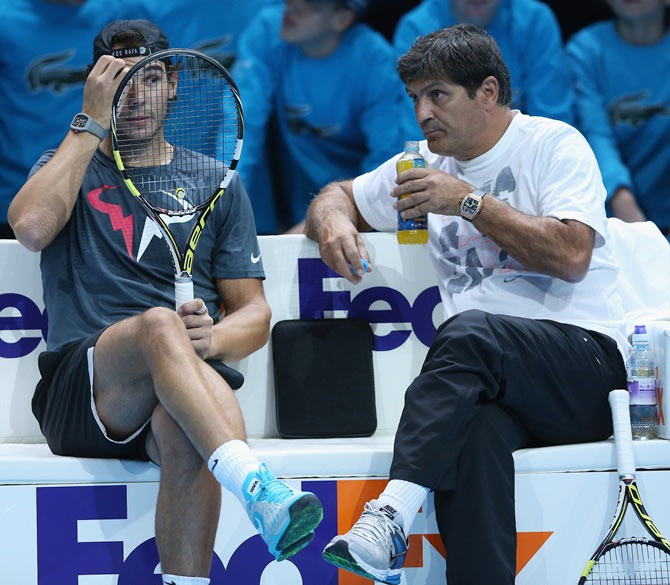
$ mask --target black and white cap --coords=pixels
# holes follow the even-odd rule
[[[93,64],[103,55],[111,55],[122,58],[129,57],[143,57],[164,49],[169,48],[169,42],[164,32],[155,24],[147,20],[139,19],[135,20],[121,20],[111,22],[104,27],[96,37],[93,44]],[[116,44],[121,44],[124,48],[111,49]]]

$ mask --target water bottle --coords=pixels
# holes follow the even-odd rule
[[[398,218],[397,239],[400,244],[425,244],[428,242],[427,217],[423,215],[415,218],[403,220],[399,211]],[[424,168],[427,166],[425,158],[419,153],[419,141],[406,141],[404,154],[400,157],[396,163],[397,174],[413,168]],[[410,194],[400,195],[399,199],[406,197]]]
[[[633,349],[630,358],[628,373],[628,390],[630,394],[630,415],[633,439],[640,440],[654,439],[657,420],[656,395],[656,384],[655,371],[649,343],[648,334],[644,325],[636,325],[632,338]]]

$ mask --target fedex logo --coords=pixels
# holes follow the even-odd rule
[[[45,486],[36,488],[37,568],[37,585],[75,585],[92,582],[103,575],[110,578],[99,582],[121,585],[161,585],[158,554],[154,537],[138,542],[129,513],[128,499],[130,487],[126,485],[76,486]],[[224,561],[215,551],[210,572],[211,585],[364,585],[370,581],[340,570],[322,560],[321,551],[334,536],[349,529],[360,513],[362,502],[379,496],[387,480],[342,480],[302,481],[302,488],[314,492],[324,505],[324,520],[317,529],[312,543],[289,560],[277,565],[260,536],[256,534],[240,543]],[[432,502],[428,500],[415,520],[409,538],[410,548],[404,563],[407,584],[443,582],[445,551],[435,524]],[[517,575],[553,534],[545,532],[518,532],[517,553]],[[109,534],[107,539],[81,536],[82,522],[106,520],[127,521],[110,532],[100,528],[88,534]],[[231,532],[238,523],[236,517],[244,514],[241,508],[237,511],[229,510],[224,514],[217,542],[234,536]]]
[[[413,331],[419,340],[429,347],[437,331],[433,321],[433,310],[441,302],[438,287],[434,286],[423,290],[412,303],[399,291],[388,287],[370,287],[362,290],[354,296],[348,290],[330,291],[324,290],[324,279],[343,278],[328,267],[318,258],[300,258],[298,262],[299,296],[300,317],[304,319],[322,319],[328,311],[347,311],[350,318],[361,318],[373,324],[385,323],[404,324],[411,324],[412,330],[394,330],[384,335],[375,335],[375,350],[380,351],[387,351],[395,349],[402,345]],[[383,302],[389,307],[384,309],[373,309],[371,305],[379,301]]]
[[[0,295],[0,315],[7,309],[13,309],[15,314],[18,310],[19,316],[0,316],[0,333],[4,331],[39,331],[42,335],[28,335],[21,337],[15,341],[8,341],[0,337],[0,358],[20,358],[30,353],[37,348],[42,339],[46,339],[48,330],[48,322],[46,310],[42,311],[34,301],[23,295],[16,293],[5,293]]]
[[[81,486],[37,487],[36,492],[37,524],[37,585],[78,585],[82,576],[118,575],[117,585],[161,585],[162,581],[157,569],[159,561],[155,538],[147,539],[129,551],[124,549],[132,538],[131,529],[126,530],[127,540],[79,541],[79,522],[89,520],[128,520],[128,487],[124,485],[103,486]],[[336,481],[305,482],[302,487],[315,493],[321,500],[326,512],[324,520],[317,530],[313,542],[289,560],[300,574],[295,584],[314,585],[338,585],[338,570],[321,559],[320,552],[336,534],[337,522]],[[269,564],[274,561],[261,537],[256,535],[240,543],[224,566],[220,557],[214,552],[210,575],[211,585],[260,585],[267,582],[263,576]],[[224,523],[221,528],[227,530]]]

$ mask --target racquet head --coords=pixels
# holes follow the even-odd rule
[[[134,65],[121,82],[113,100],[111,130],[114,157],[132,194],[143,199],[155,212],[167,215],[184,215],[207,206],[221,188],[225,177],[237,167],[243,136],[243,112],[237,88],[227,71],[215,60],[195,50],[169,49],[155,53]],[[177,149],[187,149],[191,154],[176,170],[171,164]]]
[[[612,542],[605,546],[593,567],[583,583],[598,585],[670,585],[670,555],[665,547],[660,543],[643,538],[628,538]]]
[[[243,110],[237,87],[227,71],[220,63],[199,51],[184,49],[169,49],[154,53],[134,65],[122,79],[113,99],[110,127],[114,159],[131,194],[136,196],[164,234],[174,262],[177,287],[177,306],[192,297],[191,271],[195,248],[208,214],[231,180],[238,162],[243,142]],[[186,243],[175,242],[164,217],[191,215],[201,213]]]

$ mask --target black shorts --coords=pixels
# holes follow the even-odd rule
[[[38,361],[41,379],[37,386],[32,399],[32,410],[52,452],[59,455],[84,457],[149,460],[145,446],[146,436],[150,427],[148,420],[126,440],[118,441],[108,438],[103,425],[98,416],[92,393],[92,361],[89,368],[89,350],[92,358],[92,351],[104,329],[83,340],[73,343],[58,351],[46,351],[40,354]],[[241,373],[219,361],[207,360],[210,365],[223,377],[234,391],[245,382]]]
[[[145,446],[146,436],[150,427],[149,420],[124,441],[116,441],[108,438],[96,411],[92,393],[92,375],[89,371],[89,355],[104,329],[87,338],[69,345],[58,351],[44,351],[37,360],[42,380],[37,384],[32,401],[32,410],[52,452],[58,455],[87,457],[149,460]]]

